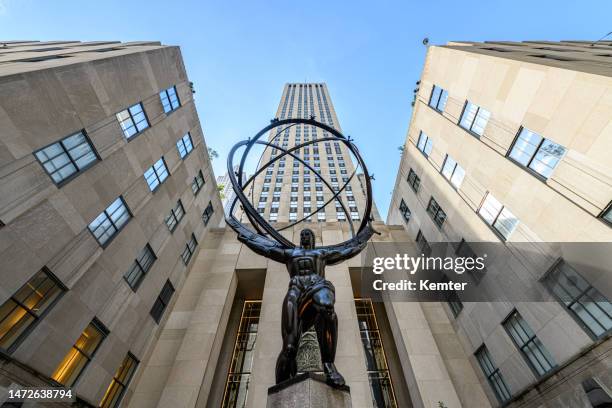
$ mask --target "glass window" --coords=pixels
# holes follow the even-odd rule
[[[544,178],[549,178],[555,168],[565,153],[566,151],[565,147],[546,139],[534,132],[522,127],[510,151],[509,156],[511,159],[519,164],[532,170]]]
[[[479,213],[485,221],[495,229],[506,241],[518,225],[519,221],[511,212],[489,193],[488,192],[479,210]]]
[[[124,276],[124,278],[132,290],[136,291],[146,274],[150,269],[157,258],[148,242],[138,255],[136,259]]]
[[[548,273],[544,280],[544,284],[554,295],[557,299],[570,313],[575,318],[579,321],[586,330],[589,335],[594,338],[600,338],[608,333],[612,330],[612,303],[596,289],[592,286],[573,268],[562,260]]]
[[[388,366],[380,330],[378,326],[375,312],[371,299],[363,298],[356,298],[355,303],[358,325],[365,357],[366,366],[371,393],[372,403],[373,407],[379,408],[392,407],[398,407],[394,392],[393,384]]]
[[[159,323],[167,306],[168,305],[175,290],[173,286],[169,280],[167,280],[159,295],[156,300],[151,309],[150,314],[156,323]]]
[[[40,270],[22,286],[7,300],[0,307],[0,349],[11,351],[27,334],[29,329],[33,327],[51,308],[62,295],[66,289],[52,274],[45,266]]]
[[[484,344],[476,351],[475,356],[481,368],[489,383],[500,403],[504,403],[510,399],[511,395],[508,387],[504,380],[498,367],[496,367],[485,345]]]
[[[612,225],[612,202],[610,202],[606,208],[602,213],[600,217],[605,221],[611,225]]]
[[[151,191],[155,191],[161,183],[165,181],[169,174],[163,157],[161,157],[154,165],[147,169],[144,174],[144,177]]]
[[[198,244],[194,234],[192,233],[190,240],[187,242],[182,254],[181,255],[184,264],[187,265],[189,262],[195,251],[195,249]]]
[[[139,362],[129,351],[117,370],[101,402],[100,403],[100,408],[115,408],[119,407],[122,398],[128,386],[139,363]]]
[[[52,379],[67,387],[73,386],[80,375],[89,363],[102,342],[109,332],[99,320],[94,319],[85,329],[67,354],[52,375]]]
[[[179,222],[181,221],[185,214],[184,208],[180,199],[179,198],[176,205],[165,218],[165,222],[169,230],[172,232],[175,230]]]
[[[195,195],[197,195],[202,188],[204,186],[205,182],[202,171],[200,169],[194,178],[192,182],[191,187],[194,194]]]
[[[176,88],[177,87],[173,86],[169,88],[161,91],[159,95],[160,95],[160,99],[165,113],[168,113],[173,111],[180,107],[180,101],[176,92]]]
[[[431,154],[433,145],[433,141],[423,132],[421,130],[418,140],[417,147],[427,158]]]
[[[436,85],[434,85],[430,98],[429,102],[429,106],[435,109],[440,112],[444,111],[447,102],[448,96],[448,92]]]
[[[446,215],[437,202],[433,197],[431,197],[426,211],[430,216],[436,225],[441,228],[446,218]]]
[[[555,361],[527,323],[516,310],[504,321],[503,325],[509,335],[537,376],[541,376],[552,370],[556,365]]]
[[[402,199],[400,203],[399,209],[401,214],[406,222],[409,222],[411,216],[411,212],[410,210],[403,199]]]
[[[125,137],[129,139],[149,127],[149,123],[143,108],[142,103],[138,103],[116,114],[116,115]]]
[[[411,168],[408,175],[407,180],[408,184],[410,185],[414,192],[418,192],[418,190],[420,186],[420,179],[417,175],[415,171]]]
[[[424,236],[421,230],[419,230],[417,234],[416,242],[419,249],[422,253],[424,256],[428,256],[431,254],[432,250],[427,240]]]
[[[446,300],[453,315],[456,318],[463,309],[463,304],[461,300],[457,291],[453,290],[448,290],[446,296]],[[445,274],[442,278],[441,282],[449,282],[448,278]]]
[[[482,136],[487,124],[490,117],[490,112],[468,101],[467,100],[460,120],[459,125],[470,132],[478,136]]]
[[[99,159],[91,143],[86,136],[83,130],[35,152],[35,156],[39,161],[45,170],[56,184],[61,184],[77,173],[85,170]]]
[[[183,160],[193,149],[193,145],[191,137],[189,131],[188,133],[178,140],[176,144],[180,156]]]
[[[210,203],[210,200],[207,206],[202,215],[202,218],[205,225],[209,225],[208,224],[214,212],[214,209],[211,201]]]
[[[447,154],[441,173],[455,188],[459,188],[461,185],[465,175],[465,170],[451,157]]]
[[[88,227],[90,231],[94,236],[100,245],[104,246],[110,242],[110,241],[130,219],[131,215],[121,196],[112,203],[97,217],[90,223]]]

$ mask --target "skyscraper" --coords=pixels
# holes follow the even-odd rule
[[[227,172],[222,176],[217,176],[217,184],[220,190],[223,205],[225,214],[229,214],[230,209],[233,202],[236,197],[236,195],[231,185],[229,175]],[[242,178],[244,183],[246,180],[246,174],[243,173]],[[239,166],[234,166],[234,172],[238,171]]]
[[[455,242],[457,254],[474,253],[470,243],[493,242],[506,252],[507,268],[492,264],[484,275],[473,279],[482,289],[503,282],[522,282],[534,289],[541,288],[553,296],[552,301],[540,302],[511,298],[504,301],[461,302],[461,294],[450,297],[446,310],[462,346],[469,355],[492,404],[524,407],[557,406],[563,407],[592,406],[599,399],[612,401],[610,394],[612,307],[610,303],[610,259],[600,255],[612,240],[612,168],[610,158],[612,142],[612,70],[609,63],[611,43],[529,41],[525,42],[453,42],[428,48],[387,222],[404,226],[409,235],[422,248],[434,242]]]
[[[0,55],[0,243],[0,405],[7,399],[7,390],[30,386],[45,387],[62,385],[70,387],[82,405],[114,407],[131,394],[132,379],[152,342],[156,339],[194,262],[213,224],[217,226],[223,215],[192,94],[179,48],[154,42],[23,42],[3,42]]]

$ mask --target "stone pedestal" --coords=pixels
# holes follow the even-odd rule
[[[326,384],[324,376],[312,373],[303,373],[295,377],[280,384],[268,388],[267,408],[351,408],[350,388],[346,385],[340,388],[335,388]]]

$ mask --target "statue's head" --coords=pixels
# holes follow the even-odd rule
[[[313,249],[315,246],[315,237],[314,233],[311,229],[305,228],[307,229],[303,229],[300,233],[300,246],[305,249]]]

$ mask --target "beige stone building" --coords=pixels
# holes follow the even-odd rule
[[[56,42],[10,42],[0,43],[0,405],[6,401],[8,390],[32,386],[71,386],[81,405],[113,407],[130,397],[134,373],[138,371],[161,330],[178,295],[201,248],[206,246],[211,227],[224,219],[192,93],[179,48],[154,42]]]
[[[504,302],[461,302],[461,295],[450,300],[445,309],[464,351],[468,354],[491,403],[520,407],[592,407],[599,397],[610,400],[612,359],[610,333],[612,326],[610,247],[605,245],[612,241],[612,71],[610,42],[527,42],[451,42],[444,46],[429,46],[417,94],[387,222],[402,226],[421,249],[435,242],[465,243],[460,251],[469,251],[469,242],[495,242],[508,253],[510,269],[492,265],[476,283],[483,286],[504,282],[501,276],[511,276],[552,293],[559,301],[537,302],[509,300]]]

